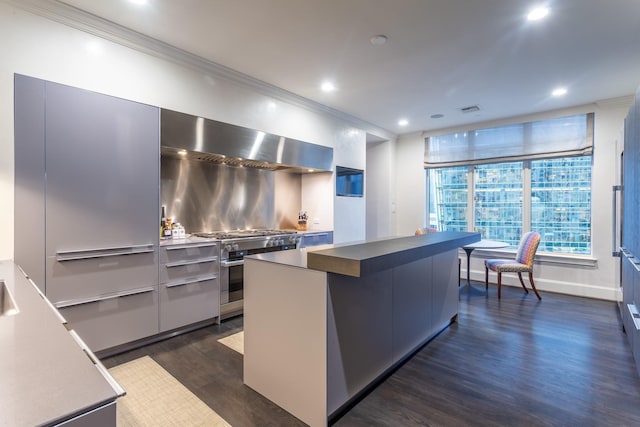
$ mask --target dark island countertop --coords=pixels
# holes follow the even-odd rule
[[[481,240],[480,233],[462,232],[441,232],[417,236],[397,237],[366,241],[337,244],[322,245],[299,250],[282,251],[251,255],[246,258],[264,261],[356,277],[360,277],[450,250]]]
[[[480,233],[447,231],[414,236],[389,238],[350,244],[336,245],[330,248],[311,251],[307,252],[307,268],[356,277],[360,277],[381,271],[463,246],[481,240]]]
[[[0,316],[0,426],[30,426],[55,424],[114,401],[119,395],[65,327],[63,320],[16,265],[11,261],[0,261],[0,281],[4,283],[18,310]]]

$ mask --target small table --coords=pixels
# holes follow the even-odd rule
[[[500,241],[488,240],[483,239],[478,242],[473,243],[462,247],[467,255],[467,285],[471,288],[470,281],[470,257],[473,250],[478,249],[495,249],[507,247],[509,246],[509,243]]]

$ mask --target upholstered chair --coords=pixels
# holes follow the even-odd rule
[[[534,259],[540,240],[540,234],[537,232],[528,232],[523,235],[519,244],[515,260],[507,259],[488,259],[484,261],[485,265],[485,286],[488,292],[488,282],[489,270],[497,272],[498,283],[498,300],[501,296],[501,284],[503,272],[513,272],[517,273],[521,284],[526,293],[528,292],[522,277],[522,272],[527,272],[529,276],[529,280],[532,288],[539,301],[541,298],[535,286],[533,278],[533,267]]]

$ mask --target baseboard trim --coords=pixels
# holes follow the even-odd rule
[[[575,282],[559,281],[542,278],[538,278],[534,276],[535,284],[538,291],[543,292],[550,292],[582,297],[611,301],[618,301],[620,293],[619,289],[609,286],[598,286]],[[521,287],[516,273],[510,274],[503,274],[502,284],[508,286]],[[484,283],[485,277],[485,272],[471,270],[471,280]],[[495,273],[490,273],[489,279],[490,285],[497,285]],[[462,283],[466,282],[466,272],[462,271]],[[529,287],[527,275],[523,276],[526,285]]]

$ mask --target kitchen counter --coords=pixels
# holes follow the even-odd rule
[[[12,261],[0,261],[0,279],[4,282],[19,311],[15,314],[0,316],[0,426],[28,426],[56,424],[91,411],[95,411],[74,425],[97,425],[98,418],[90,418],[98,414],[105,415],[104,408],[109,420],[113,415],[113,424],[101,424],[115,426],[115,402],[118,394],[98,367],[87,355],[63,324],[63,319]]]
[[[427,235],[392,238],[370,241],[328,245],[302,249],[251,255],[244,258],[244,338],[243,379],[245,384],[311,426],[326,426],[362,394],[456,319],[458,306],[458,247],[480,240],[479,233],[443,232]]]
[[[480,240],[480,235],[476,233],[464,232],[439,232],[415,236],[390,238],[345,245],[337,245],[332,248],[310,252],[307,259],[308,268],[356,277],[360,277],[423,258],[451,249],[455,249]]]
[[[184,238],[168,238],[170,239],[162,238],[160,240],[160,247],[166,246],[185,245],[191,245],[201,243],[206,243],[215,242],[216,239],[209,238],[205,238],[192,235],[188,235]]]
[[[298,251],[284,251],[253,255],[251,256],[261,260],[303,268],[306,268],[355,277],[360,277],[384,270],[466,245],[480,240],[480,235],[476,233],[464,232],[440,232],[415,236],[386,238],[368,241],[316,246]]]

